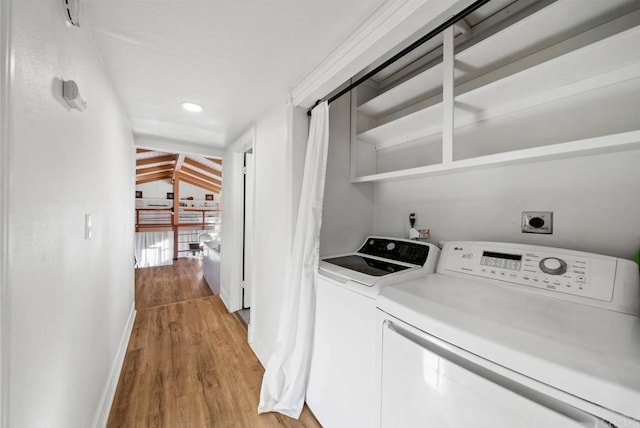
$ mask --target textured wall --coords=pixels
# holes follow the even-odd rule
[[[354,251],[372,231],[373,217],[372,205],[373,201],[373,183],[350,184],[350,98],[347,94],[330,105],[330,127],[329,146],[323,210],[323,219],[320,240],[320,250],[321,256],[335,255]]]
[[[640,247],[640,193],[637,185],[640,180],[640,151],[633,151],[485,169],[477,171],[377,184],[375,188],[374,221],[373,232],[384,235],[405,236],[408,232],[408,216],[411,211],[416,213],[419,227],[430,227],[434,242],[449,240],[486,240],[552,246],[633,259]],[[550,235],[523,234],[520,230],[521,211],[554,211],[554,233]]]
[[[129,125],[124,117],[87,29],[68,29],[62,21],[59,1],[12,1],[12,33],[15,70],[12,85],[12,137],[9,142],[10,161],[9,228],[9,284],[10,350],[2,349],[9,354],[9,427],[36,427],[84,428],[91,426],[97,418],[111,369],[115,361],[133,304],[133,275],[134,149]],[[85,112],[70,110],[61,98],[61,78],[76,80],[88,106]],[[84,240],[84,215],[93,214],[93,240]]]

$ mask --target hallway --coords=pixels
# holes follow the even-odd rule
[[[180,258],[171,265],[137,269],[135,281],[135,301],[137,310],[176,303],[214,295],[203,277],[201,258]]]
[[[136,271],[136,304],[138,309],[136,318],[107,427],[315,427],[319,426],[306,407],[299,421],[277,414],[258,415],[256,411],[263,369],[247,343],[246,330],[234,314],[229,314],[218,296],[213,296],[202,278],[200,259],[179,259],[175,265],[141,269]]]

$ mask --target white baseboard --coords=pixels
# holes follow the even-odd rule
[[[98,428],[106,427],[120,375],[123,365],[126,352],[136,316],[135,303],[131,307],[130,314],[122,336],[120,344],[111,368],[109,376],[106,383],[94,418],[93,427]]]
[[[220,297],[226,308],[228,312],[233,312],[230,310],[230,306],[229,297],[228,293],[221,289],[220,292]]]
[[[263,367],[265,369],[269,358],[271,354],[266,346],[258,339],[254,336],[249,344],[252,350],[256,356]]]

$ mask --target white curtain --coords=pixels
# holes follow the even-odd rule
[[[137,267],[148,267],[166,265],[171,265],[173,262],[173,232],[168,232],[139,232],[135,233],[135,259]]]
[[[319,237],[321,222],[329,133],[328,102],[323,102],[313,109],[307,146],[300,201],[295,231],[291,262],[288,268],[284,290],[285,299],[283,305],[279,328],[277,348],[267,365],[262,384],[258,413],[275,411],[297,419],[303,409],[310,364],[315,313],[316,277],[319,254]]]

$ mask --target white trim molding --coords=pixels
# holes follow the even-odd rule
[[[112,364],[109,376],[103,390],[98,407],[97,407],[92,426],[95,428],[101,428],[106,426],[108,421],[109,416],[115,395],[118,383],[123,366],[126,353],[136,317],[135,303],[133,303],[121,339],[115,358]]]
[[[253,338],[249,343],[250,347],[256,356],[261,365],[266,368],[271,353],[268,352],[268,348],[258,338]]]
[[[228,150],[236,152],[245,152],[254,146],[257,130],[256,126],[252,126],[238,137],[234,142],[229,145]]]
[[[293,104],[309,108],[316,100],[326,96],[332,91],[395,48],[402,42],[415,35],[418,30],[426,30],[430,27],[435,27],[442,21],[472,3],[474,0],[390,0],[385,2],[337,48],[308,74],[291,92]]]
[[[245,152],[255,147],[257,132],[257,126],[252,126],[228,146],[223,162],[223,176],[227,177],[225,180],[221,203],[225,207],[222,212],[223,230],[222,244],[225,250],[221,252],[221,290],[220,295],[229,313],[242,309],[242,288],[241,284],[242,272],[242,247],[243,231],[242,220],[244,187],[243,187],[241,169],[243,165],[243,156]]]
[[[220,157],[224,155],[225,150],[223,149],[190,142],[143,134],[134,134],[134,142],[135,146],[165,152]]]
[[[13,76],[13,61],[11,37],[12,28],[11,21],[11,0],[2,0],[0,4],[0,140],[0,427],[4,428],[9,426],[8,404],[9,400],[9,381],[10,327],[9,276],[8,272],[9,262],[8,244],[9,240],[9,194],[10,190],[9,181],[9,156],[11,132],[11,83]]]

